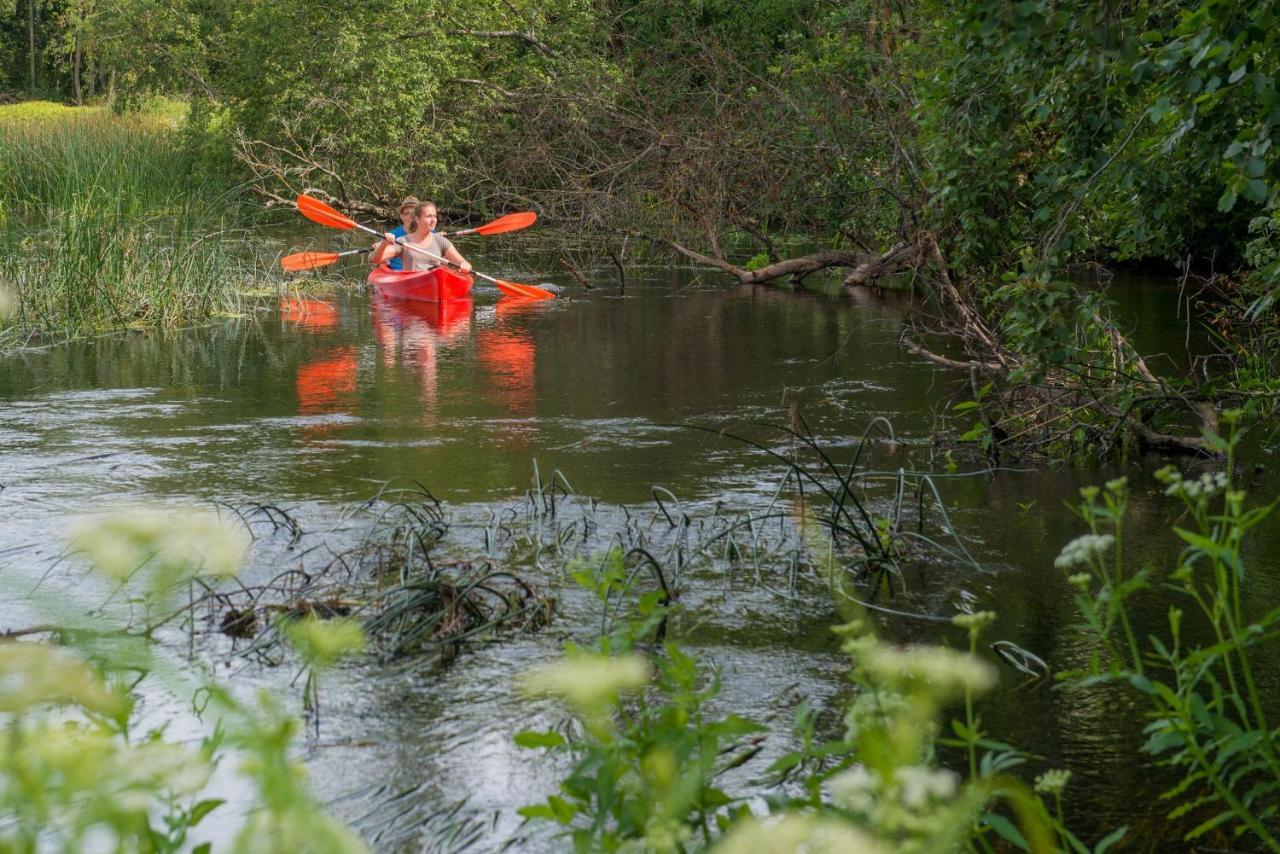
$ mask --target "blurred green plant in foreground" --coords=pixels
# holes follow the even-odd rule
[[[86,620],[77,606],[48,596],[34,605],[57,627],[46,630],[58,643],[0,641],[0,851],[210,851],[213,845],[193,839],[193,830],[225,801],[207,794],[221,765],[235,761],[234,774],[254,787],[254,798],[235,807],[243,810],[231,849],[240,852],[308,851],[341,854],[366,850],[360,840],[319,808],[308,793],[302,769],[288,754],[299,725],[265,691],[252,702],[243,701],[211,679],[198,679],[187,662],[171,662],[150,637],[107,615]],[[185,583],[199,577],[225,577],[238,571],[248,545],[247,535],[212,512],[135,508],[88,519],[74,527],[71,543],[103,574],[126,588],[132,603],[141,603],[147,616],[169,613]],[[141,732],[137,722],[138,686],[145,679],[185,702],[198,703],[209,731],[195,746],[168,737],[165,723]],[[313,672],[360,648],[363,637],[347,628],[331,634],[306,626],[294,634],[325,639],[307,647],[306,661]]]
[[[899,647],[881,642],[850,600],[850,621],[838,629],[859,690],[846,712],[844,736],[828,743],[815,740],[813,713],[802,703],[796,717],[798,749],[775,760],[768,770],[767,814],[759,816],[760,795],[725,792],[725,774],[756,755],[764,727],[733,714],[717,716],[713,711],[721,683],[674,642],[657,643],[674,608],[664,589],[639,598],[634,615],[589,651],[571,646],[566,659],[525,676],[525,691],[562,699],[581,726],[573,737],[556,730],[518,734],[519,745],[567,753],[574,761],[557,794],[520,812],[528,818],[559,823],[578,851],[858,851],[936,851],[953,849],[995,833],[1032,850],[1050,850],[1053,820],[1032,791],[1003,772],[1023,759],[1020,753],[983,735],[973,700],[995,685],[996,671],[972,652],[980,632],[994,614],[965,615],[958,620],[969,630],[972,647],[967,653],[934,646]],[[937,765],[940,714],[953,702],[964,702],[965,718],[952,722],[953,744],[969,753],[971,770],[967,779]],[[619,552],[608,554],[597,573],[574,572],[579,582],[594,588],[606,606],[624,577]],[[1013,808],[1018,825],[994,810],[1000,801]],[[823,545],[814,554],[830,554]]]

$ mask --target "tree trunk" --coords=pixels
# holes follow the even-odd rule
[[[29,72],[29,82],[30,90],[34,93],[36,85],[36,52],[35,29],[35,0],[28,0],[27,30],[28,34]]]
[[[74,46],[72,78],[72,87],[75,103],[79,106],[83,104],[81,86],[81,80],[82,48],[78,32],[75,37]]]

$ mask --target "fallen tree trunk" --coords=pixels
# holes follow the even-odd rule
[[[788,259],[783,259],[753,270],[736,265],[722,257],[705,254],[682,245],[673,240],[637,232],[627,232],[632,236],[664,245],[679,255],[701,264],[719,269],[745,284],[759,284],[783,278],[800,278],[823,269],[834,268],[853,268],[843,282],[848,286],[865,285],[879,278],[917,267],[922,257],[920,246],[914,243],[901,243],[878,255],[856,250],[824,250]]]

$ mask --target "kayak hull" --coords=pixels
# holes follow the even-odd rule
[[[436,302],[445,302],[469,298],[473,281],[471,276],[459,274],[443,267],[422,271],[394,271],[384,265],[376,268],[369,274],[368,281],[385,295],[396,298]]]

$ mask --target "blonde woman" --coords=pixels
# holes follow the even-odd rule
[[[405,271],[426,270],[442,265],[441,258],[457,266],[463,273],[471,271],[471,264],[463,257],[449,240],[441,234],[434,232],[438,219],[437,206],[432,202],[422,202],[415,207],[408,232],[403,239],[404,245],[396,243],[396,236],[390,232],[386,233],[383,240],[374,251],[371,261],[376,265],[393,258],[401,258]],[[415,251],[413,246],[425,251]]]

